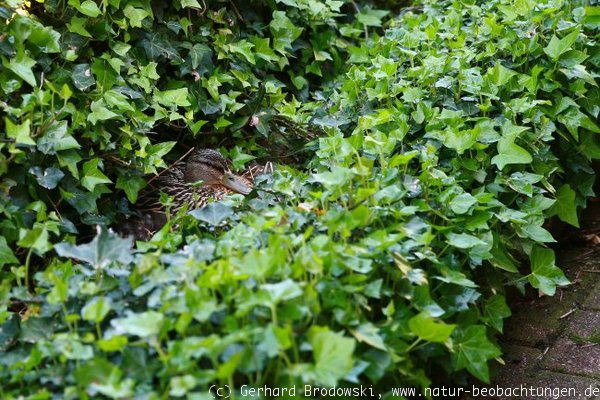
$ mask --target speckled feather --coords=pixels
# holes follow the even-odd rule
[[[136,208],[142,215],[142,219],[135,221],[130,221],[123,226],[123,233],[132,235],[139,239],[147,239],[166,222],[165,207],[159,200],[159,193],[163,192],[173,199],[170,210],[171,214],[177,213],[181,208],[187,205],[189,210],[203,207],[212,201],[217,201],[234,192],[223,185],[211,185],[195,184],[190,168],[198,168],[202,166],[210,170],[223,172],[229,170],[228,161],[217,151],[209,149],[203,149],[195,152],[185,160],[177,162],[159,176],[157,180],[146,189],[141,195]],[[251,188],[255,177],[261,174],[272,172],[272,164],[262,165],[254,163],[245,170],[238,178]]]

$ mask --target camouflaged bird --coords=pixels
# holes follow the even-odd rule
[[[264,165],[254,164],[240,175],[234,174],[230,168],[230,162],[217,151],[212,149],[201,149],[195,151],[184,160],[179,161],[163,172],[158,177],[141,195],[136,209],[142,216],[141,220],[128,222],[122,228],[123,233],[132,235],[138,239],[148,239],[167,222],[165,206],[158,200],[162,191],[172,199],[169,213],[174,214],[187,205],[189,210],[203,207],[212,201],[222,200],[227,195],[237,193],[244,195],[249,194],[253,187],[254,178],[258,175],[272,172],[272,164],[268,163]]]

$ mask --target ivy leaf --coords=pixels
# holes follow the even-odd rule
[[[553,35],[549,43],[543,50],[551,59],[555,61],[559,59],[561,55],[570,50],[571,46],[575,43],[577,39],[579,34],[579,30],[575,30],[566,36],[562,39],[560,39],[555,35]]]
[[[87,18],[82,18],[75,16],[73,16],[70,21],[70,23],[67,23],[67,27],[68,31],[74,33],[78,34],[82,36],[91,38],[92,36],[85,28],[85,26],[88,20]]]
[[[131,252],[132,240],[125,238],[121,238],[112,231],[98,228],[96,237],[88,243],[79,245],[64,242],[55,245],[55,249],[58,255],[62,257],[73,258],[87,263],[93,266],[97,270],[106,268],[110,263],[118,261],[123,264],[128,264],[132,259]]]
[[[17,243],[18,246],[35,249],[41,254],[43,254],[53,248],[49,240],[49,234],[47,229],[43,226],[35,224],[33,229],[24,229],[20,230],[20,239]]]
[[[102,100],[96,100],[98,101],[93,101],[90,107],[92,111],[87,117],[87,120],[94,125],[99,121],[108,120],[120,116],[113,112],[106,107],[106,103]]]
[[[36,79],[33,73],[32,68],[37,62],[31,58],[22,51],[19,51],[15,57],[12,57],[8,63],[4,62],[5,66],[12,71],[26,82],[33,87],[37,86],[36,85]]]
[[[284,55],[286,54],[287,49],[291,49],[293,41],[294,41],[301,35],[303,28],[297,26],[289,19],[284,11],[273,11],[273,17],[269,25],[269,27],[274,37],[273,48],[280,53]]]
[[[454,197],[450,203],[450,207],[454,213],[459,214],[463,214],[468,212],[472,206],[476,204],[477,200],[469,193],[464,193]]]
[[[530,223],[520,228],[520,231],[526,236],[534,240],[534,241],[544,243],[555,242],[555,240],[550,232],[544,228],[538,223]]]
[[[130,22],[130,26],[135,27],[142,28],[142,22],[145,18],[150,16],[150,14],[146,9],[134,7],[130,4],[128,4],[123,11],[123,14],[128,18]]]
[[[36,21],[29,20],[33,23],[31,25],[32,29],[28,39],[29,42],[34,44],[39,47],[42,52],[47,53],[60,53],[60,33],[59,33],[50,27],[44,26]]]
[[[576,200],[576,194],[569,184],[565,184],[556,192],[556,201],[552,207],[548,211],[550,216],[557,215],[561,220],[570,224],[576,227],[579,227]]]
[[[271,300],[272,304],[278,304],[278,303],[296,298],[304,294],[299,284],[291,279],[287,279],[278,283],[270,284],[265,284],[261,285],[261,289],[266,291],[268,293]]]
[[[579,128],[587,129],[595,133],[600,133],[600,128],[593,122],[592,122],[588,116],[580,111],[578,107],[571,107],[564,113],[558,116],[557,120],[566,126],[569,131],[576,140],[578,140],[578,134]]]
[[[448,243],[453,246],[458,248],[465,249],[473,248],[473,247],[481,245],[486,245],[486,243],[477,237],[472,235],[463,233],[459,234],[453,233],[448,233]]]
[[[503,320],[511,315],[511,312],[507,304],[504,296],[500,294],[495,294],[486,300],[484,306],[484,320],[496,330],[501,333],[503,332]]]
[[[454,353],[453,358],[457,369],[465,368],[476,377],[486,383],[489,383],[489,370],[487,361],[501,355],[501,351],[492,343],[487,338],[485,326],[479,325],[473,325],[463,329],[457,329],[454,339]]]
[[[461,272],[453,270],[446,268],[441,270],[442,276],[436,276],[433,278],[444,282],[454,284],[467,287],[474,288],[478,285],[466,277],[466,275]]]
[[[79,90],[83,91],[89,88],[95,84],[95,79],[92,73],[91,68],[89,64],[78,64],[74,66],[72,74],[72,79],[74,84]]]
[[[230,156],[231,156],[233,167],[236,170],[241,168],[248,162],[256,158],[256,157],[253,156],[249,154],[243,153],[239,146],[236,146],[231,152]]]
[[[100,158],[95,158],[83,164],[83,176],[81,180],[81,184],[87,189],[91,192],[95,190],[93,189],[99,184],[111,183],[112,181],[107,177],[98,169],[98,165],[100,161]]]
[[[162,56],[181,63],[182,59],[178,52],[169,39],[159,32],[144,32],[142,35],[141,45],[144,49],[149,59],[155,61]]]
[[[179,88],[181,89],[176,89],[161,91],[156,90],[154,94],[153,100],[164,106],[170,107],[171,106],[190,106],[191,104],[188,99],[188,88]]]
[[[35,176],[38,183],[42,186],[48,189],[53,189],[57,186],[59,181],[64,177],[64,173],[61,170],[54,167],[50,167],[43,170],[39,167],[36,166],[29,169],[29,172]]]
[[[230,206],[226,205],[221,202],[214,202],[209,204],[202,208],[190,211],[189,214],[198,220],[208,223],[209,225],[216,226],[220,224],[220,223],[233,215],[233,210]]]
[[[454,324],[446,324],[443,322],[436,322],[427,312],[422,312],[408,320],[408,324],[409,328],[414,335],[423,340],[440,343],[446,342],[456,327]]]
[[[551,296],[554,295],[557,286],[563,286],[568,284],[569,282],[563,273],[555,264],[555,255],[553,250],[536,245],[532,249],[530,256],[531,272],[528,276],[528,279],[532,286],[538,289],[543,293]]]
[[[250,64],[255,65],[255,59],[252,50],[254,44],[246,40],[242,40],[235,43],[228,44],[228,48],[230,52],[238,53],[244,57]]]
[[[110,320],[111,324],[118,334],[125,334],[138,336],[143,338],[158,335],[164,323],[164,317],[162,313],[152,311],[149,311],[136,314],[131,312],[127,317]]]
[[[43,154],[53,155],[60,151],[72,149],[77,149],[81,147],[75,138],[68,133],[68,125],[66,121],[53,122],[48,128],[43,135],[37,141],[37,147]]]
[[[270,46],[270,38],[262,38],[255,36],[250,39],[254,45],[254,52],[256,56],[268,62],[273,62],[279,59]]]
[[[506,271],[515,273],[519,271],[513,260],[510,256],[505,247],[502,243],[499,235],[495,231],[493,234],[493,247],[490,251],[493,257],[490,261],[495,267],[500,268]]]
[[[384,340],[380,334],[378,328],[371,323],[367,322],[360,325],[357,329],[352,331],[352,333],[357,340],[368,344],[371,346],[380,350],[387,351],[387,348],[385,344]]]
[[[33,145],[37,144],[33,140],[30,135],[30,125],[31,123],[29,119],[21,124],[14,124],[9,118],[5,118],[5,127],[7,136],[14,139],[15,143],[27,145]]]
[[[573,66],[569,68],[562,68],[561,71],[570,79],[580,79],[593,86],[599,86],[596,82],[593,74],[587,71],[584,65],[579,64]],[[589,123],[595,126],[591,120]],[[598,128],[596,127],[596,133]]]
[[[514,143],[516,139],[520,134],[528,129],[527,127],[514,125],[509,121],[506,121],[502,127],[502,136],[497,144],[498,154],[492,158],[491,162],[497,166],[501,171],[507,164],[524,164],[531,163],[533,159],[530,153],[526,150]]]
[[[7,264],[18,264],[19,260],[15,256],[13,252],[7,243],[6,239],[2,236],[0,236],[0,267],[1,267]]]
[[[198,43],[194,45],[190,51],[191,62],[192,64],[192,68],[197,69],[201,64],[205,70],[207,71],[212,69],[212,52],[211,48],[203,44]]]
[[[527,164],[532,162],[532,157],[530,153],[526,150],[519,146],[514,143],[506,141],[502,139],[498,143],[498,154],[491,159],[491,163],[497,166],[500,171],[507,165],[512,164]]]
[[[494,66],[491,71],[494,83],[499,86],[504,86],[509,82],[512,77],[516,75],[516,72],[510,69],[505,67],[498,61]]]
[[[334,386],[344,377],[349,373],[353,366],[353,354],[355,346],[355,340],[350,338],[345,337],[341,334],[330,331],[328,327],[312,326],[308,333],[308,338],[313,350],[315,378],[319,384],[328,387]]]
[[[312,179],[316,182],[320,183],[327,188],[331,188],[339,186],[344,184],[350,180],[353,174],[352,170],[348,168],[338,166],[334,166],[331,171],[327,171],[320,173],[316,173],[312,175]]]
[[[12,317],[8,317],[0,323],[0,350],[3,354],[7,354],[7,350],[16,342],[20,332],[21,328],[19,321],[20,319],[18,315],[12,313]]]
[[[116,188],[124,190],[125,193],[128,199],[131,203],[136,203],[138,196],[139,191],[146,186],[146,181],[142,177],[129,175],[129,176],[120,175],[117,179]]]
[[[100,323],[105,317],[111,309],[111,299],[103,296],[98,296],[89,301],[82,309],[81,314],[84,319],[96,323]]]
[[[367,26],[371,26],[380,27],[382,23],[383,18],[389,14],[389,11],[385,10],[372,9],[368,8],[362,10],[357,16],[357,21],[362,24]]]
[[[123,94],[114,90],[111,90],[104,93],[104,98],[106,102],[109,106],[116,107],[120,111],[129,111],[133,112],[135,110],[127,100],[127,97]]]
[[[78,6],[80,7],[75,6],[81,13],[90,17],[94,18],[101,14],[101,12],[98,6],[94,1],[90,0],[85,0]],[[69,3],[71,4],[76,3],[71,1]]]
[[[202,7],[197,0],[181,0],[180,2],[182,7],[185,8],[195,8],[203,10],[202,9]]]

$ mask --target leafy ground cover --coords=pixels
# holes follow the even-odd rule
[[[206,390],[211,384],[284,386],[305,383],[323,386],[367,384],[384,393],[393,385],[425,386],[451,380],[460,383],[470,376],[489,381],[488,362],[502,356],[494,338],[510,313],[503,296],[507,285],[532,286],[548,296],[567,283],[548,245],[555,240],[543,224],[552,216],[577,226],[577,210],[591,193],[594,176],[589,162],[598,156],[597,34],[599,9],[580,1],[542,1],[430,2],[397,16],[368,4],[335,1],[211,2],[184,0],[172,3],[109,0],[101,2],[71,0],[29,4],[15,1],[1,7],[0,80],[4,127],[0,143],[1,285],[0,378],[4,397],[210,398]],[[147,174],[154,173],[185,145],[221,146],[237,167],[272,150],[268,144],[296,133],[297,129],[274,123],[281,115],[301,126],[319,126],[322,136],[306,147],[314,150],[303,165],[280,164],[273,176],[265,177],[255,193],[175,216],[148,242],[133,243],[103,228],[130,213]]]

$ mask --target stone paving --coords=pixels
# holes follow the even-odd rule
[[[557,291],[554,297],[545,297],[524,298],[516,295],[517,301],[512,303],[513,316],[507,320],[504,332],[500,344],[503,349],[505,365],[496,365],[497,375],[491,386],[506,387],[529,387],[540,388],[537,392],[519,397],[495,397],[499,399],[600,399],[600,245],[591,244],[559,251],[559,264],[573,284]]]

